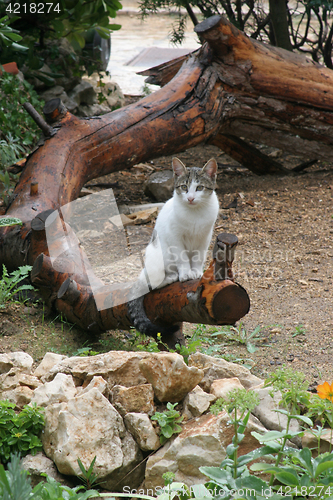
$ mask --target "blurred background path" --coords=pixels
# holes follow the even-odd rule
[[[111,74],[111,79],[118,84],[125,95],[142,95],[145,84],[145,77],[139,76],[136,72],[152,67],[194,50],[200,47],[193,29],[193,23],[188,19],[186,30],[186,38],[181,46],[172,45],[168,37],[173,25],[177,20],[178,14],[165,12],[157,14],[150,14],[143,22],[140,15],[138,4],[135,0],[122,0],[123,9],[118,14],[114,22],[121,25],[121,29],[112,33],[111,42],[111,58],[107,69]],[[149,84],[151,90],[160,88]]]

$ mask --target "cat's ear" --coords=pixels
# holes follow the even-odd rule
[[[172,166],[174,174],[178,177],[185,174],[186,173],[186,169],[185,165],[177,158],[176,157],[172,158]]]
[[[217,164],[216,160],[213,158],[212,158],[205,164],[202,170],[205,174],[209,176],[213,181],[215,181],[218,167]]]

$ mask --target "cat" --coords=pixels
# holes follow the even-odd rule
[[[172,158],[172,165],[174,176],[174,190],[173,197],[167,201],[158,215],[152,237],[145,254],[145,265],[133,290],[137,296],[141,296],[128,302],[128,309],[130,318],[136,329],[142,333],[156,338],[157,334],[168,335],[175,332],[179,327],[175,325],[171,326],[160,327],[151,322],[146,315],[143,304],[145,290],[147,290],[147,280],[149,289],[161,288],[176,281],[184,281],[201,278],[203,272],[203,268],[208,248],[210,243],[215,222],[218,214],[219,204],[215,189],[217,170],[217,164],[214,158],[210,159],[202,169],[196,167],[188,168],[177,158]]]

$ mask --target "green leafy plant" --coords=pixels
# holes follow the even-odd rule
[[[296,337],[300,335],[306,335],[306,331],[304,326],[302,324],[295,326],[295,331],[292,335],[292,337]]]
[[[0,498],[3,500],[31,500],[32,489],[29,477],[27,471],[22,470],[20,463],[20,458],[18,454],[13,454],[9,463],[8,464],[8,471],[5,471],[4,467],[0,463]]]
[[[82,0],[78,1],[68,0],[58,0],[38,5],[38,16],[34,10],[34,3],[27,3],[25,9],[21,8],[19,12],[14,12],[15,4],[7,0],[0,2],[0,17],[7,14],[10,19],[12,36],[21,36],[20,40],[26,49],[25,53],[18,52],[17,44],[3,44],[1,58],[2,64],[15,60],[20,68],[24,67],[26,77],[37,78],[46,85],[54,85],[54,79],[65,76],[74,75],[81,76],[86,70],[90,74],[95,71],[100,71],[105,68],[105,63],[102,53],[103,40],[98,44],[94,43],[94,38],[104,39],[107,45],[109,41],[111,32],[119,29],[120,25],[109,22],[111,18],[115,18],[117,11],[123,7],[118,0]],[[65,46],[72,47],[73,51],[66,51],[66,56],[62,50]],[[45,63],[49,66],[50,70],[46,71],[42,68]],[[3,35],[9,37],[8,30]]]
[[[242,344],[246,345],[247,351],[250,353],[254,353],[257,349],[255,342],[261,339],[261,335],[262,326],[257,326],[252,332],[248,332],[244,326],[243,322],[241,321],[238,326],[239,327],[229,326],[223,327],[219,333],[214,335],[219,335],[223,334],[230,340]]]
[[[79,457],[77,460],[78,464],[83,475],[78,477],[83,481],[85,489],[90,489],[93,485],[97,485],[98,477],[98,475],[93,471],[96,460],[96,455],[91,462],[88,469],[85,468],[80,459]]]
[[[17,30],[13,29],[10,25],[13,21],[13,19],[11,19],[6,15],[0,19],[0,46],[11,47],[17,51],[25,51],[29,49],[17,43],[22,40],[22,37]]]
[[[12,190],[17,180],[18,175],[7,172],[6,167],[10,166],[26,156],[33,146],[35,146],[40,135],[40,131],[36,124],[21,105],[25,102],[29,102],[34,106],[37,111],[41,112],[43,101],[41,101],[31,85],[26,81],[21,82],[19,78],[15,75],[0,71],[0,121],[1,125],[0,136],[0,188],[3,200],[8,204]]]
[[[81,356],[79,357],[94,356],[100,354],[99,352],[94,350],[90,347],[84,347],[76,350],[72,355],[73,356]]]
[[[17,414],[14,409],[16,405],[6,400],[0,401],[0,462],[7,463],[13,453],[19,453],[23,456],[29,453],[33,454],[42,449],[42,443],[38,437],[44,426],[44,410],[34,404],[30,405],[25,405],[21,412]]]
[[[33,120],[23,108],[22,104],[29,101],[39,113],[44,103],[40,99],[34,89],[26,80],[22,81],[15,75],[7,73],[3,71],[0,77],[0,97],[2,105],[0,108],[0,116],[1,128],[0,137],[1,141],[0,152],[0,159],[2,168],[16,162],[21,157],[36,143],[40,135],[40,130]]]
[[[6,307],[6,303],[13,299],[14,295],[19,292],[26,290],[32,290],[34,289],[32,285],[18,285],[22,280],[28,277],[30,270],[31,272],[32,267],[27,265],[25,266],[21,266],[16,270],[9,274],[4,264],[3,263],[3,268],[2,277],[0,280],[0,309]]]
[[[0,227],[10,226],[15,225],[21,225],[23,224],[21,220],[17,218],[13,217],[0,217]]]
[[[178,403],[173,404],[168,402],[166,406],[168,409],[163,412],[156,412],[151,418],[151,420],[156,420],[160,427],[161,431],[160,438],[160,442],[162,445],[175,434],[180,433],[182,429],[179,424],[182,422],[183,418],[180,414],[175,408]]]
[[[85,489],[82,485],[72,488],[62,485],[55,480],[43,474],[46,478],[46,482],[41,482],[32,489],[30,479],[27,471],[22,470],[19,455],[13,454],[9,463],[7,465],[8,469],[6,472],[2,464],[0,467],[0,500],[86,500],[93,497],[98,497],[98,493],[96,490],[80,491]]]
[[[310,397],[310,393],[307,391],[309,384],[305,379],[305,375],[301,371],[296,371],[291,368],[287,368],[284,366],[271,373],[265,381],[265,387],[272,386],[273,392],[280,391],[282,396],[281,402],[281,406],[289,410],[291,414],[300,414],[302,407],[308,405]]]
[[[131,347],[134,351],[157,352],[161,352],[156,341],[150,337],[148,337],[134,329],[131,329],[131,333],[132,335],[130,339],[130,343]]]
[[[184,345],[176,344],[175,346],[176,352],[182,356],[183,356],[184,360],[185,363],[188,364],[188,359],[191,354],[195,353],[202,343],[200,339],[198,339],[193,336],[188,342],[188,345]]]

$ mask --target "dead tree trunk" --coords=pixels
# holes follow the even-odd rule
[[[6,215],[20,218],[24,223],[22,227],[9,227],[0,229],[0,261],[10,269],[26,263],[34,264],[33,280],[42,287],[50,288],[49,299],[70,318],[71,311],[82,326],[103,329],[112,325],[127,327],[126,309],[113,310],[109,313],[111,320],[93,311],[91,295],[85,275],[78,276],[73,266],[76,256],[65,255],[63,272],[59,273],[50,267],[44,229],[46,211],[55,210],[77,198],[83,185],[89,180],[165,154],[173,154],[203,142],[217,145],[258,173],[272,172],[286,174],[286,169],[258,152],[244,140],[257,140],[292,152],[311,160],[319,158],[332,159],[333,125],[333,72],[290,52],[264,45],[248,38],[220,16],[215,16],[197,25],[195,29],[204,42],[202,48],[185,59],[160,68],[158,79],[165,87],[136,103],[98,118],[79,119],[50,102],[45,111],[49,126],[37,118],[46,136],[44,142],[28,159]],[[206,293],[201,282],[171,285],[160,291],[151,292],[144,300],[151,318],[173,323],[191,318],[202,321],[202,315],[188,314],[189,308],[184,297],[195,297],[197,312],[205,302],[205,322],[233,322],[247,312],[249,304],[247,294],[230,281],[224,283],[222,296],[231,312],[220,316],[221,300],[221,284],[210,275],[214,292]],[[178,303],[183,304],[180,311],[172,305],[175,297],[179,297]],[[240,303],[239,310],[227,297]]]

